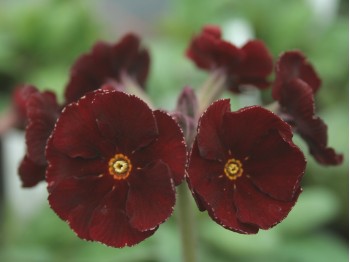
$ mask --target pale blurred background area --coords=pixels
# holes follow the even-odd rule
[[[134,32],[141,36],[144,46],[150,50],[151,66],[147,89],[155,104],[166,109],[174,109],[177,95],[186,84],[197,88],[206,78],[206,74],[198,70],[184,55],[187,46],[192,37],[206,24],[218,24],[223,30],[224,38],[240,46],[253,37],[264,41],[276,60],[282,51],[300,49],[305,53],[316,69],[322,79],[322,86],[316,97],[317,113],[328,123],[329,145],[344,154],[344,163],[336,167],[319,166],[308,154],[304,143],[299,139],[295,140],[305,152],[308,164],[303,184],[304,190],[295,207],[285,221],[271,230],[251,236],[241,235],[224,229],[215,224],[206,213],[196,213],[200,262],[309,262],[348,261],[349,203],[349,109],[349,24],[348,18],[349,8],[347,0],[220,0],[99,0],[24,0],[20,1],[0,0],[0,115],[5,113],[10,104],[11,91],[20,83],[30,83],[42,90],[49,89],[57,93],[62,102],[63,88],[67,82],[71,65],[83,52],[88,52],[94,43],[99,40],[115,42],[127,32]],[[24,153],[24,131],[14,129],[0,136],[0,261],[9,262],[84,262],[107,261],[176,262],[181,261],[181,254],[178,231],[175,217],[169,218],[152,237],[132,248],[116,249],[78,239],[65,222],[61,221],[48,206],[45,183],[31,189],[22,189],[17,173],[17,167]],[[270,89],[263,92],[260,99],[265,102],[271,101]],[[233,108],[238,107],[242,101],[232,97]]]

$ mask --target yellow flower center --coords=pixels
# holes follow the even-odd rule
[[[132,169],[132,165],[130,159],[126,156],[123,154],[117,154],[109,160],[108,168],[109,174],[113,176],[115,180],[119,180],[126,179],[130,174]]]
[[[224,172],[227,177],[231,180],[234,180],[243,175],[243,170],[241,161],[237,160],[232,158],[227,161],[224,168]]]

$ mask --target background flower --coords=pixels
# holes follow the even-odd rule
[[[321,81],[312,66],[301,52],[297,51],[290,51],[282,54],[277,62],[276,69],[276,78],[272,92],[273,97],[279,102],[281,114],[293,127],[295,131],[304,139],[308,146],[310,153],[320,164],[327,165],[337,165],[342,163],[343,159],[342,154],[337,154],[334,149],[327,146],[328,142],[327,126],[321,118],[316,115],[315,106],[314,95],[320,87]]]
[[[27,148],[26,153],[19,167],[19,173],[23,188],[24,187],[31,187],[44,180],[47,163],[45,156],[45,150],[48,139],[54,127],[56,121],[60,113],[60,107],[57,102],[55,94],[49,91],[40,92],[34,87],[30,87],[31,93],[27,98],[25,103],[26,133],[25,139]],[[23,87],[27,89],[27,86]]]
[[[65,91],[65,96],[67,103],[75,101],[81,97],[86,93],[97,89],[108,83],[115,83],[120,85],[123,90],[122,78],[123,74],[132,79],[143,88],[149,71],[150,57],[148,51],[140,46],[140,38],[132,33],[126,35],[117,43],[112,45],[103,42],[99,42],[95,44],[90,53],[82,55],[71,68],[71,77]]]
[[[256,40],[252,40],[248,42],[241,48],[236,47],[235,45],[222,39],[220,28],[213,26],[207,26],[203,28],[201,33],[193,38],[186,52],[187,57],[191,59],[198,67],[207,71],[222,70],[222,74],[226,76],[226,84],[228,89],[234,92],[239,92],[240,85],[249,84],[261,88],[266,88],[269,84],[266,78],[273,70],[272,57],[262,41]]]

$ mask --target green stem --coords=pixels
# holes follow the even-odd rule
[[[277,114],[280,108],[280,106],[278,102],[276,101],[274,102],[273,102],[264,106],[264,108],[271,111],[272,112]]]
[[[198,96],[199,106],[199,110],[200,114],[204,112],[209,105],[219,98],[226,87],[225,83],[226,81],[226,77],[224,73],[220,70],[217,70],[212,72],[207,80],[200,89]]]
[[[181,240],[182,246],[183,258],[183,262],[196,262],[196,252],[197,248],[196,243],[195,225],[191,195],[186,183],[182,183],[178,188],[178,203],[177,207],[178,223],[180,227]]]
[[[146,93],[133,79],[129,77],[126,74],[121,76],[122,80],[122,84],[123,83],[127,93],[132,94],[138,97],[144,101],[151,109],[155,109],[155,108],[150,98]]]

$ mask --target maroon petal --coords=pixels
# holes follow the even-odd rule
[[[87,93],[94,90],[98,89],[106,80],[107,76],[111,78],[115,77],[112,72],[111,63],[111,46],[107,44],[102,42],[97,42],[94,46],[91,53],[85,54],[78,58],[71,70],[71,77],[69,82],[67,85],[65,92],[66,103],[70,103],[76,101]]]
[[[110,155],[115,151],[115,146],[106,138],[104,138],[97,126],[96,119],[93,114],[93,106],[92,104],[97,94],[103,91],[96,91],[89,94],[82,98],[76,103],[69,104],[63,111],[56,124],[53,134],[53,146],[59,151],[66,154],[72,158],[77,157],[87,158],[89,159],[99,157],[102,155]]]
[[[112,47],[111,55],[113,59],[110,61],[112,61],[112,65],[113,71],[120,74],[123,70],[126,71],[129,66],[130,66],[137,56],[140,45],[140,39],[135,35],[130,33],[126,35],[120,40],[120,42]]]
[[[251,41],[241,48],[238,48],[234,45],[221,39],[221,33],[219,29],[215,27],[205,27],[199,35],[193,38],[189,47],[186,53],[187,57],[191,59],[199,68],[209,71],[220,69],[226,78],[226,84],[228,89],[239,94],[240,90],[239,87],[243,84],[248,84],[263,88],[267,87],[270,83],[265,79],[273,71],[273,64],[272,57],[270,53],[262,42],[258,40]]]
[[[27,103],[27,113],[28,123],[26,129],[26,133],[27,155],[32,161],[40,165],[46,165],[45,150],[46,145],[49,137],[54,127],[56,121],[59,115],[60,109],[57,103],[55,94],[51,92],[45,92],[41,93],[37,92],[37,93],[31,95]]]
[[[303,53],[299,51],[289,51],[282,54],[278,60],[276,67],[276,79],[274,84],[272,93],[273,97],[277,100],[281,99],[281,92],[283,92],[283,85],[296,78],[300,79],[308,84],[314,93],[316,93],[320,87],[321,81],[311,64],[307,60]]]
[[[48,199],[51,207],[61,219],[65,220],[76,233],[80,237],[84,239],[91,240],[95,239],[90,234],[90,225],[92,217],[96,209],[112,189],[112,185],[109,180],[102,176],[97,177],[78,178],[71,177],[61,181],[57,184],[52,184],[48,186],[49,195]],[[51,174],[49,171],[46,175],[50,178]]]
[[[249,155],[256,142],[262,137],[272,130],[278,130],[284,139],[289,140],[292,138],[292,134],[290,126],[283,121],[276,115],[269,111],[258,106],[250,106],[242,109],[236,112],[226,112],[223,117],[222,131],[223,135],[223,142],[227,149],[231,150],[233,155],[239,159],[243,159]]]
[[[92,239],[99,241],[107,245],[120,248],[126,246],[131,246],[140,242],[154,233],[157,228],[147,231],[142,232],[132,227],[129,223],[129,218],[126,213],[125,206],[127,195],[125,191],[117,188],[109,193],[95,210],[93,217],[90,223],[90,235]]]
[[[282,138],[276,130],[266,135],[260,142],[256,144],[250,154],[250,158],[244,164],[245,168],[245,172],[250,178],[254,185],[258,187],[260,191],[277,200],[288,201],[294,200],[295,193],[299,188],[299,183],[306,167],[306,162],[302,153],[292,142],[286,141]]]
[[[148,51],[144,49],[142,49],[138,54],[134,60],[130,64],[127,70],[129,75],[133,78],[139,83],[141,87],[145,88],[145,83],[149,72],[150,64],[150,56]]]
[[[219,27],[215,25],[207,25],[205,26],[204,26],[202,30],[202,34],[212,35],[210,36],[220,39],[221,37],[221,31],[220,27]]]
[[[23,160],[22,160],[18,170],[20,178],[22,183],[22,187],[32,187],[36,185],[40,182],[44,180],[45,178],[46,165],[41,165],[34,162],[27,156],[25,156]]]
[[[219,68],[227,69],[231,67],[236,67],[242,58],[242,54],[240,50],[235,46],[228,42],[222,40],[218,38],[220,32],[209,28],[202,31],[202,33],[194,38],[193,39],[186,53],[187,57],[194,61],[197,66],[205,70],[210,70],[214,69]]]
[[[129,218],[130,225],[134,228],[141,231],[147,231],[153,229],[157,226],[165,221],[172,214],[175,203],[175,189],[170,173],[169,167],[160,160],[153,165],[145,168],[135,173],[135,175],[131,177],[129,191],[126,204],[126,211]]]
[[[38,92],[37,88],[31,85],[21,85],[16,87],[12,94],[12,102],[13,104],[18,118],[17,123],[20,128],[24,128],[27,121],[27,102],[30,96],[33,94]]]
[[[65,92],[66,104],[74,102],[87,93],[98,89],[103,85],[109,82],[121,82],[121,74],[125,73],[132,78],[142,86],[143,86],[149,71],[150,58],[147,50],[140,47],[140,40],[136,35],[128,34],[117,43],[113,45],[101,42],[96,43],[91,52],[83,55],[76,61],[71,70],[71,78],[66,88]]]
[[[289,115],[294,123],[296,132],[299,133],[308,145],[310,152],[320,164],[327,165],[337,165],[343,162],[343,157],[341,154],[337,154],[333,148],[327,147],[328,141],[326,124],[322,120],[322,119],[315,115],[315,110],[313,92],[307,83],[299,79],[294,79],[284,86],[284,92],[280,102],[283,112]]]
[[[173,118],[166,113],[160,110],[156,110],[153,112],[157,122],[158,131],[159,135],[156,141],[148,146],[136,152],[135,151],[135,156],[140,166],[144,166],[156,160],[161,160],[169,166],[171,173],[171,177],[173,178],[175,185],[179,185],[183,179],[185,174],[186,154],[186,147],[183,135],[180,128]]]
[[[230,104],[228,99],[220,100],[215,102],[204,112],[199,121],[198,134],[197,138],[200,155],[205,158],[210,159],[216,160],[223,159],[225,155],[225,150],[223,145],[221,141],[222,127],[223,116],[225,113],[230,111]]]
[[[114,92],[101,92],[95,96],[91,102],[90,107],[94,114],[93,118],[97,120],[98,127],[102,135],[106,137],[116,145],[118,145],[119,150],[123,152],[133,152],[151,143],[158,135],[157,125],[152,111],[144,102],[135,96],[116,91]]]
[[[256,233],[259,228],[242,223],[237,220],[236,209],[233,199],[233,185],[230,180],[227,179],[224,174],[224,164],[214,161],[207,160],[202,158],[198,149],[197,143],[195,140],[191,154],[188,172],[190,185],[200,197],[200,200],[204,202],[208,210],[209,215],[219,224],[231,230],[241,233],[249,234],[250,233]]]
[[[46,180],[50,187],[53,187],[57,184],[62,180],[71,177],[80,178],[90,176],[99,176],[107,172],[107,165],[106,160],[101,158],[93,159],[86,159],[78,157],[76,158],[72,158],[58,151],[53,145],[51,139],[48,143],[46,154],[48,160],[48,164]]]
[[[268,83],[265,79],[272,72],[273,68],[273,61],[272,56],[262,41],[254,40],[250,41],[241,48],[245,55],[244,58],[237,69],[236,74],[239,75],[241,84],[253,84],[259,87],[267,87]]]
[[[288,214],[291,210],[295,203],[301,191],[299,188],[293,200],[285,202],[277,200],[272,198],[255,188],[253,184],[245,177],[241,177],[237,182],[234,192],[234,202],[237,208],[237,216],[240,222],[256,225],[260,228],[264,229],[268,229],[272,227],[283,220]]]

